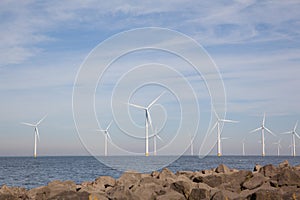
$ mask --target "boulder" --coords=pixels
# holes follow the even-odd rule
[[[79,192],[79,193],[72,191],[64,191],[52,197],[48,198],[48,200],[76,200],[89,199],[89,194],[86,192]]]
[[[250,196],[250,199],[261,200],[282,200],[281,196],[278,191],[274,189],[274,190],[265,189],[261,189],[257,191]]]
[[[115,186],[116,182],[117,181],[113,178],[109,176],[102,176],[100,177],[99,177],[94,181],[92,185],[93,187],[103,191],[105,191],[106,188]]]
[[[177,177],[172,171],[166,168],[165,168],[159,173],[158,177],[159,179],[168,181],[169,182],[173,182]]]
[[[241,170],[239,171],[234,173],[226,174],[223,175],[223,181],[220,187],[219,185],[220,190],[221,189],[225,189],[232,192],[239,193],[240,193],[242,189],[242,185],[246,180],[250,179],[253,175],[251,171]]]
[[[30,199],[48,200],[47,199],[49,198],[50,194],[50,190],[48,186],[40,186],[42,187],[34,188],[28,191],[27,195],[28,195]]]
[[[159,194],[156,198],[156,200],[186,200],[186,199],[183,194],[182,194],[170,189],[171,190],[166,190],[164,194],[160,195]]]
[[[253,171],[255,172],[259,172],[262,167],[262,166],[258,164],[257,163],[254,167]]]
[[[204,183],[211,187],[214,187],[212,188],[219,186],[223,183],[223,176],[218,175],[216,174],[217,175],[213,175],[201,176],[195,177],[193,178],[193,182],[198,183]]]
[[[6,199],[4,198],[9,199],[14,199],[12,198],[21,199],[28,199],[27,192],[25,188],[17,187],[9,187],[5,185],[3,185],[0,189],[0,196],[3,196],[0,198]]]
[[[63,192],[75,192],[77,191],[77,187],[75,183],[76,182],[70,181],[56,181],[58,180],[48,183],[48,185],[46,189],[45,187],[45,191],[48,191],[48,188],[50,191],[49,198],[53,197]]]
[[[187,198],[188,198],[190,194],[190,192],[192,188],[192,183],[190,180],[189,182],[185,181],[175,181],[177,182],[173,182],[170,186],[170,188],[184,195],[186,199]]]
[[[230,170],[226,165],[222,164],[220,164],[215,170],[215,172],[220,173],[229,173],[230,171]]]
[[[210,198],[210,191],[208,189],[204,188],[193,188],[190,193],[188,200],[209,200]]]
[[[255,174],[253,177],[247,180],[242,184],[243,188],[247,189],[252,190],[261,186],[267,179],[267,178],[260,174]]]
[[[288,160],[284,160],[284,161],[280,163],[278,167],[281,168],[285,168],[290,167]]]
[[[116,184],[120,186],[124,186],[125,188],[130,189],[140,181],[142,177],[140,173],[132,172],[126,172],[124,173],[123,174],[118,180],[117,178]]]
[[[239,198],[239,194],[224,190],[221,190],[217,192],[212,196],[211,200],[230,200],[237,199]]]
[[[139,200],[140,198],[136,195],[131,192],[128,188],[122,185],[118,185],[114,187],[109,189],[106,194],[107,194],[108,198],[108,199],[113,200],[120,200],[118,199],[127,200]]]
[[[278,171],[278,169],[274,166],[270,164],[268,165],[266,165],[262,167],[259,171],[259,173],[263,174],[265,177],[269,177],[270,178],[276,175],[277,175]]]
[[[276,175],[275,180],[277,180],[279,186],[295,186],[300,187],[300,172],[298,171],[286,168],[284,169],[282,169],[279,174]]]

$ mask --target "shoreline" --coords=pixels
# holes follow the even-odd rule
[[[174,173],[170,170],[166,168],[160,171],[155,171],[151,173],[125,172],[117,179],[107,176],[101,176],[92,181],[87,181],[77,184],[73,181],[53,181],[44,186],[37,187],[32,189],[27,189],[20,187],[11,187],[4,185],[0,186],[0,200],[5,199],[36,199],[40,200],[53,199],[114,199],[184,199],[194,200],[201,199],[296,199],[300,199],[300,165],[292,166],[285,160],[277,166],[270,164],[263,166],[255,165],[252,171],[248,170],[229,169],[226,165],[222,164],[212,169],[205,169],[198,171],[178,171]]]

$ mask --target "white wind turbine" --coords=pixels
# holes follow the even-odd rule
[[[278,145],[277,146],[277,156],[280,156],[281,140],[278,140],[278,142],[272,144]]]
[[[145,112],[146,117],[145,122],[145,155],[148,156],[149,154],[149,135],[148,131],[149,133],[148,127],[149,129],[149,124],[152,128],[152,123],[150,113],[149,111],[152,106],[153,105],[154,105],[159,98],[165,93],[163,92],[146,107],[134,104],[128,103],[131,107],[132,106],[140,109],[143,109]]]
[[[157,138],[161,141],[163,141],[161,137],[158,135],[158,131],[156,127],[155,132],[153,137],[155,138],[153,138],[154,146],[154,156],[158,155],[157,154],[157,144],[156,146],[157,142]]]
[[[222,139],[229,139],[227,138],[221,138],[220,123],[224,122],[237,123],[238,121],[224,119],[220,119],[215,110],[214,111],[214,112],[217,118],[217,122],[214,125],[211,130],[212,132],[217,126],[217,156],[221,156],[222,155],[221,142]]]
[[[298,120],[295,125],[293,130],[291,131],[289,131],[281,134],[291,134],[292,136],[292,149],[293,147],[292,151],[292,155],[295,156],[296,156],[296,147],[295,136],[300,139],[300,137],[297,133],[296,131],[298,123]]]
[[[242,155],[245,156],[245,137],[242,141]]]
[[[28,126],[34,127],[34,158],[38,157],[37,156],[37,138],[39,141],[39,136],[38,125],[45,119],[47,115],[46,115],[41,119],[35,124],[34,124],[23,122],[20,123]]]
[[[251,131],[250,133],[253,133],[257,131],[261,130],[262,135],[261,135],[262,151],[262,156],[265,156],[265,143],[264,130],[265,130],[271,134],[276,137],[276,135],[271,131],[267,128],[265,126],[265,112],[263,118],[263,119],[261,127],[258,128]]]
[[[104,155],[107,156],[107,151],[108,153],[107,149],[108,143],[108,139],[112,140],[111,139],[111,138],[109,134],[109,131],[108,131],[112,123],[112,120],[107,127],[107,128],[102,130],[98,130],[96,131],[100,131],[104,133],[105,139],[105,150]]]

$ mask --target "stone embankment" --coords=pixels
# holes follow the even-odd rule
[[[198,200],[202,199],[209,200],[228,200],[233,199],[238,200],[242,199],[275,200],[280,199],[287,200],[300,199],[300,166],[290,166],[288,162],[284,160],[279,166],[269,165],[264,166],[256,165],[252,171],[231,169],[222,164],[215,169],[205,170],[193,172],[191,171],[179,171],[175,174],[166,168],[160,172],[156,171],[149,174],[144,174],[132,172],[125,172],[118,180],[108,176],[102,176],[91,182],[84,182],[79,185],[72,181],[56,181],[50,182],[47,186],[43,186],[27,190],[24,188],[2,186],[0,190],[0,200],[18,200],[22,199],[53,200],[105,200],[110,199],[121,200],[145,200],[149,199],[158,200]]]

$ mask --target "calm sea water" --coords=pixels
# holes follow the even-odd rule
[[[93,157],[77,157],[40,157],[36,159],[29,157],[0,157],[0,187],[4,184],[11,186],[21,186],[29,189],[37,186],[45,185],[49,182],[55,180],[72,180],[78,183],[85,181],[91,181],[100,176],[106,175],[118,178],[123,172],[106,166]],[[214,168],[223,163],[231,168],[239,169],[252,170],[255,164],[265,165],[266,164],[272,164],[277,165],[284,160],[288,160],[291,165],[300,165],[300,157],[271,156],[267,157],[253,156],[225,156],[221,157],[209,156],[201,159],[197,156],[183,156],[166,167],[175,172],[181,170],[188,170],[193,171]],[[145,157],[112,156],[105,158],[107,162],[116,163],[128,163],[128,165],[132,164],[136,167],[137,171],[147,171],[144,164]],[[172,157],[164,156],[158,156],[154,159],[152,158],[151,162],[155,165],[161,163],[158,161],[168,159],[172,160]]]

